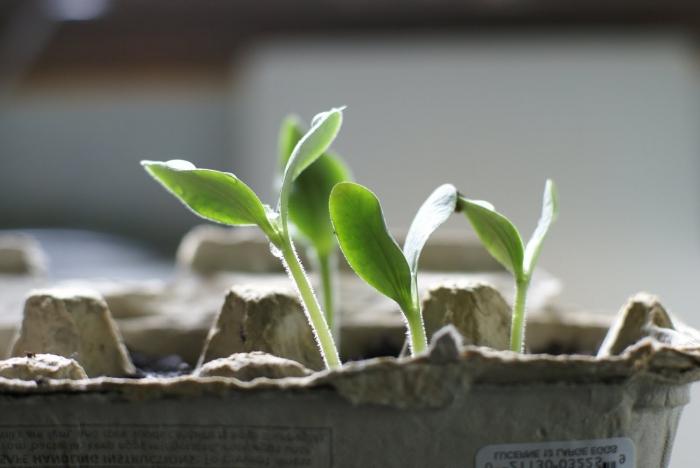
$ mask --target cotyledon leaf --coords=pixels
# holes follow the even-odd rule
[[[490,203],[479,200],[471,200],[460,196],[458,202],[458,209],[464,212],[487,251],[519,280],[523,279],[523,267],[524,249],[520,234],[513,224],[504,216],[496,211]]]
[[[555,222],[558,215],[558,195],[556,186],[552,180],[548,179],[546,182],[543,197],[542,213],[537,226],[525,249],[524,258],[524,272],[528,277],[532,275],[541,250],[542,244],[552,224]]]
[[[411,279],[410,268],[401,250],[387,229],[379,201],[371,191],[361,185],[350,182],[344,182],[335,186],[331,193],[330,202],[330,214],[340,247],[353,270],[365,281],[383,294],[396,301],[404,312],[412,312]]]
[[[268,217],[266,208],[252,189],[231,173],[207,169],[197,168],[190,162],[181,160],[173,160],[165,162],[147,161],[141,161],[142,165],[149,174],[194,213],[208,220],[227,225],[257,225],[269,236],[275,236],[275,231]]]
[[[283,119],[280,129],[278,139],[278,162],[281,169],[281,173],[284,174],[284,171],[295,147],[304,135],[304,133],[300,119],[294,115],[289,115]]]
[[[289,197],[289,218],[296,228],[298,232],[310,242],[320,255],[328,255],[335,246],[335,238],[330,220],[328,202],[331,190],[338,183],[350,180],[351,176],[347,167],[339,156],[330,152],[326,151],[303,172],[297,178],[292,185]],[[302,124],[295,117],[289,117],[283,122],[280,134],[280,165],[284,168],[296,144],[304,135]]]
[[[414,278],[417,274],[419,258],[422,250],[430,235],[454,213],[456,208],[458,193],[456,188],[450,184],[444,184],[435,189],[421,206],[413,220],[409,229],[404,243],[403,252]]]
[[[314,117],[311,128],[296,144],[286,165],[279,197],[278,206],[283,229],[287,232],[289,198],[294,180],[310,165],[320,157],[331,145],[338,133],[342,124],[342,108],[335,108],[325,112],[321,113]]]

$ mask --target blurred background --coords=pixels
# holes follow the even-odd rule
[[[348,160],[356,179],[379,194],[391,226],[405,229],[422,200],[440,183],[451,182],[472,197],[489,199],[528,233],[536,224],[545,177],[554,177],[560,189],[561,215],[543,252],[541,265],[563,280],[565,301],[613,314],[634,291],[645,290],[659,294],[668,309],[700,328],[695,289],[700,279],[700,42],[700,4],[689,0],[616,0],[600,1],[500,0],[420,2],[272,1],[3,0],[0,4],[0,230],[28,230],[43,239],[57,269],[72,273],[112,272],[135,277],[167,276],[179,238],[199,221],[145,175],[138,160],[185,158],[203,167],[232,171],[250,184],[268,204],[273,202],[278,124],[286,113],[297,113],[305,119],[333,106],[347,105],[344,127],[335,147]],[[672,463],[673,468],[697,467],[693,438],[700,426],[700,387],[695,387],[694,400],[684,415]],[[457,218],[446,228],[468,233],[467,222]]]

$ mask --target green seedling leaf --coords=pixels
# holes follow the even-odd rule
[[[542,213],[532,237],[525,248],[519,233],[510,221],[495,210],[493,206],[486,202],[469,200],[460,196],[458,203],[458,208],[464,211],[486,249],[502,264],[513,273],[515,279],[516,291],[513,309],[510,346],[512,351],[523,352],[525,341],[526,298],[532,274],[540,252],[543,241],[558,214],[558,199],[555,185],[551,180],[547,180],[544,192]]]
[[[529,278],[533,272],[539,256],[542,244],[552,224],[555,222],[558,215],[558,195],[556,186],[552,180],[548,179],[545,185],[543,200],[542,213],[535,230],[525,249],[524,258],[524,272]]]
[[[311,127],[298,141],[291,152],[285,168],[284,181],[288,181],[292,182],[310,165],[328,149],[337,135],[342,124],[342,112],[343,108],[339,108],[324,112],[315,116]]]
[[[387,229],[379,201],[371,191],[359,184],[348,182],[344,182],[335,186],[331,193],[329,205],[331,218],[339,244],[349,264],[361,278],[380,292],[397,302],[404,312],[413,310],[411,290],[411,275],[409,266],[401,250]]]
[[[289,218],[299,232],[316,250],[319,255],[329,255],[335,246],[335,238],[330,220],[328,202],[331,191],[336,184],[350,179],[350,172],[339,156],[326,151],[302,173],[296,179],[292,185],[289,197]],[[304,135],[303,127],[297,119],[289,117],[283,122],[280,138],[280,164],[284,169],[294,148]]]
[[[520,234],[513,224],[504,216],[496,211],[490,203],[478,200],[470,200],[459,196],[458,209],[464,212],[487,251],[519,280],[523,277],[523,267],[524,249]]]
[[[278,207],[284,232],[287,233],[288,209],[293,183],[301,173],[319,158],[330,146],[337,135],[342,124],[342,107],[318,114],[314,117],[311,127],[295,145],[290,156],[285,169],[279,198]]]
[[[299,294],[325,363],[328,368],[340,367],[341,362],[328,324],[298,257],[287,227],[288,205],[292,184],[296,178],[325,152],[337,134],[342,120],[341,109],[334,109],[316,116],[309,131],[296,143],[286,166],[277,212],[262,204],[256,194],[233,174],[205,169],[198,169],[189,162],[178,160],[163,162],[143,161],[142,165],[152,176],[196,214],[209,220],[229,225],[258,225],[270,240],[273,252],[283,263]]]
[[[278,139],[279,165],[283,173],[295,147],[304,135],[301,122],[297,116],[290,115],[283,120],[281,125]]]
[[[194,213],[208,220],[227,225],[258,225],[271,239],[276,237],[275,231],[268,216],[268,211],[253,190],[231,173],[199,168],[187,161],[179,160],[172,160],[167,162],[145,161],[140,162],[146,171]]]
[[[452,184],[445,184],[435,189],[419,209],[411,224],[404,244],[403,253],[409,265],[413,279],[417,274],[419,258],[422,250],[430,235],[454,213],[456,208],[458,195],[457,189]]]

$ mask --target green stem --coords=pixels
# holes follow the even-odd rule
[[[421,311],[420,303],[416,279],[414,278],[412,282],[412,301],[410,310],[404,310],[404,314],[406,318],[410,341],[410,349],[412,357],[427,350],[427,337],[425,332],[425,328]]]
[[[337,339],[338,319],[335,309],[334,286],[335,256],[333,250],[329,252],[318,252],[317,257],[318,269],[321,285],[324,308],[326,321]]]
[[[529,280],[523,281],[516,281],[516,292],[513,310],[511,329],[511,350],[520,353],[524,352],[525,319],[526,311],[526,298],[529,285]]]
[[[299,260],[291,240],[287,239],[283,239],[280,249],[283,256],[284,262],[302,300],[313,331],[321,352],[326,367],[330,369],[340,367],[341,363],[331,332],[324,315],[315,296],[310,283]]]

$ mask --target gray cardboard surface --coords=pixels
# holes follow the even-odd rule
[[[228,377],[196,377],[130,379],[105,377],[76,380],[53,380],[42,377],[31,380],[0,379],[0,466],[27,467],[79,466],[84,467],[179,467],[202,466],[251,468],[274,467],[440,467],[521,468],[587,466],[598,468],[658,468],[667,466],[680,414],[688,399],[688,384],[700,378],[700,347],[675,347],[652,336],[624,348],[620,355],[593,357],[604,337],[611,319],[585,314],[553,314],[542,308],[556,289],[543,282],[542,304],[532,304],[527,337],[529,351],[553,353],[524,355],[474,346],[461,347],[447,333],[436,339],[429,354],[407,359],[383,358],[348,363],[340,370],[280,379],[259,378],[247,383]],[[240,274],[201,279],[193,277],[166,285],[113,294],[119,325],[129,346],[141,351],[189,353],[196,356],[223,297],[222,292],[249,277],[259,282],[262,276]],[[345,323],[359,349],[388,340],[401,345],[404,324],[394,307],[350,287],[344,303],[355,301]],[[452,274],[435,273],[423,276],[424,288],[446,281]],[[494,271],[481,279],[510,287],[510,277]],[[17,311],[4,308],[5,330],[17,325]],[[2,304],[16,304],[16,295],[8,294]],[[285,279],[278,275],[265,275],[273,283]],[[23,285],[4,283],[12,292]],[[555,352],[580,352],[589,354],[559,355]],[[354,342],[346,335],[344,347]]]
[[[447,467],[476,466],[477,453],[494,445],[551,442],[570,444],[580,441],[604,440],[598,449],[623,450],[615,441],[622,438],[631,444],[636,465],[622,464],[604,466],[655,468],[666,466],[681,409],[688,402],[688,383],[700,377],[700,350],[677,350],[647,338],[620,356],[601,359],[588,356],[521,355],[468,346],[456,355],[434,346],[432,354],[409,359],[384,358],[349,364],[339,371],[317,373],[308,377],[273,380],[263,378],[247,383],[233,379],[188,377],[138,380],[103,378],[75,381],[27,381],[0,380],[0,410],[4,416],[0,432],[0,452],[13,459],[12,466],[53,466],[65,459],[72,466],[126,466],[345,467],[371,466],[394,467]],[[517,450],[501,450],[502,457],[515,456]]]

